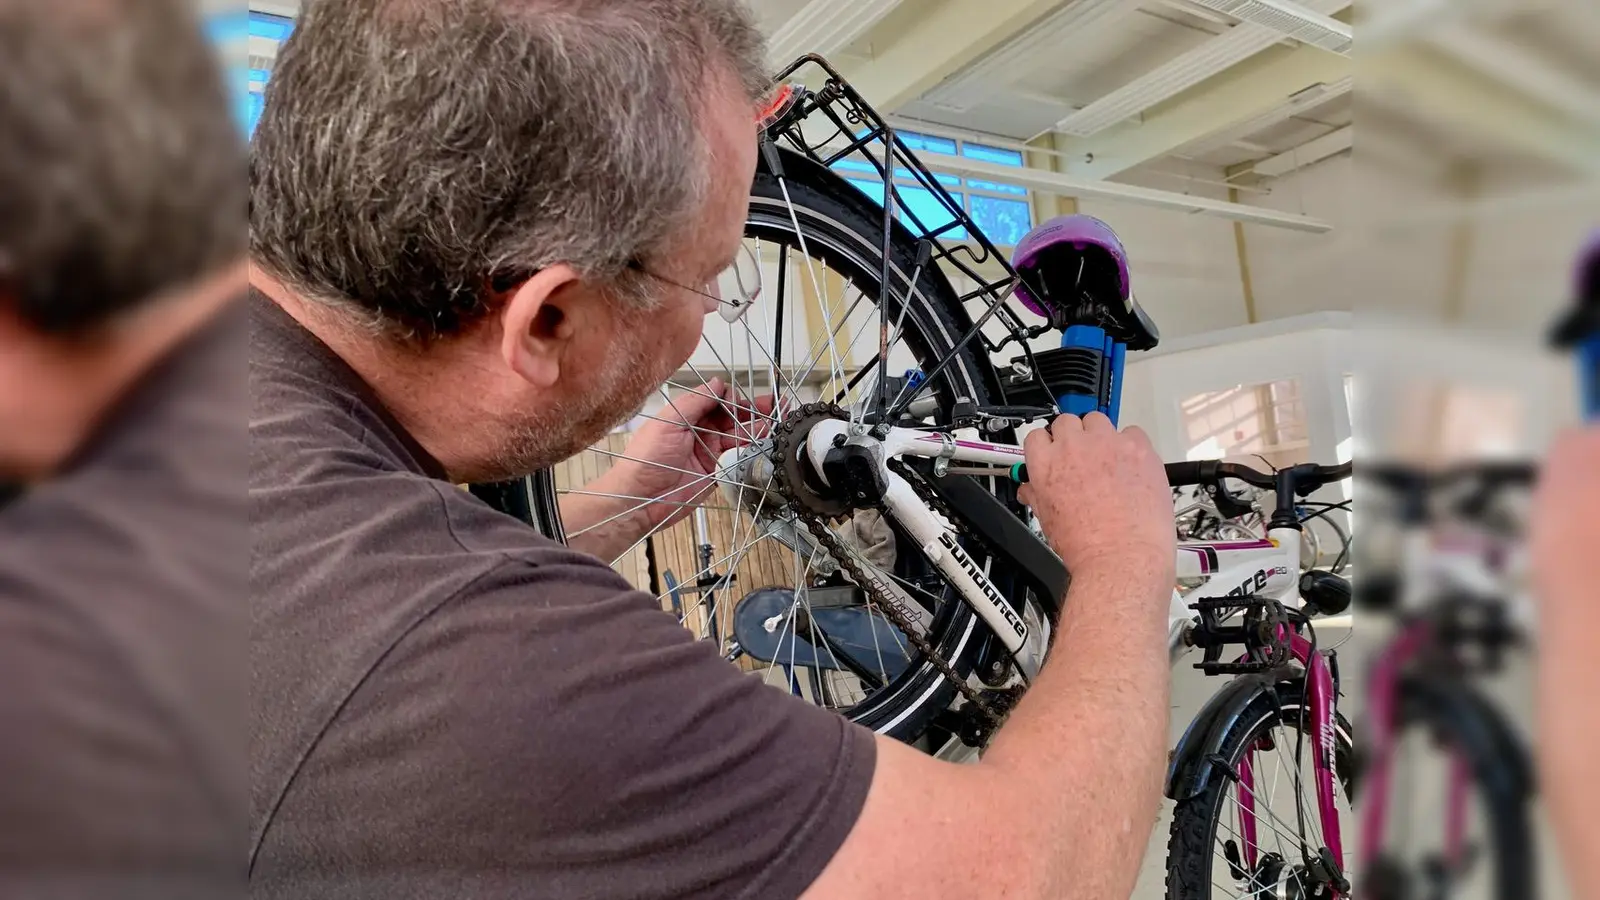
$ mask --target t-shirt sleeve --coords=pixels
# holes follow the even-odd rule
[[[871,733],[738,670],[614,572],[589,557],[557,547],[535,560],[508,558],[417,624],[355,693],[308,766],[325,769],[298,779],[319,791],[393,794],[392,815],[374,834],[347,833],[354,846],[317,849],[333,865],[384,855],[362,841],[411,841],[420,868],[532,880],[540,897],[784,898],[797,896],[819,875],[857,820],[872,778],[876,751]],[[338,810],[342,798],[324,795],[316,806]]]

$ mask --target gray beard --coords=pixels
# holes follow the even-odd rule
[[[515,426],[490,462],[494,480],[514,478],[550,467],[581,452],[602,440],[612,430],[637,414],[649,396],[657,391],[674,370],[659,373],[643,363],[650,361],[642,329],[628,327],[608,357],[605,368],[585,393],[550,406]]]

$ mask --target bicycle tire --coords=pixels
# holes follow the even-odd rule
[[[1525,900],[1537,897],[1537,865],[1532,817],[1533,791],[1527,752],[1515,745],[1511,727],[1494,711],[1492,705],[1465,686],[1427,678],[1407,678],[1399,684],[1397,740],[1408,730],[1425,729],[1438,745],[1455,748],[1464,755],[1470,769],[1472,789],[1478,794],[1490,844],[1491,896],[1495,900]],[[1371,867],[1374,876],[1388,882],[1373,885],[1372,900],[1395,900],[1417,895],[1392,881],[1406,874],[1396,861],[1381,854]]]
[[[1212,900],[1213,862],[1219,857],[1213,850],[1227,790],[1235,783],[1227,778],[1212,778],[1208,786],[1194,797],[1176,803],[1167,845],[1166,900]],[[1297,730],[1302,720],[1300,712],[1304,676],[1277,684],[1275,692],[1263,692],[1251,703],[1224,737],[1218,755],[1231,772],[1239,764],[1247,747],[1279,725]],[[1345,789],[1347,799],[1353,799],[1356,770],[1352,731],[1344,716],[1337,716],[1335,744],[1335,771]],[[1314,793],[1307,794],[1308,812],[1315,814]],[[1308,733],[1306,737],[1308,756],[1313,736]],[[1308,792],[1313,789],[1309,779],[1305,782]]]

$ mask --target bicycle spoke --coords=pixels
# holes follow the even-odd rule
[[[719,404],[728,409],[739,411],[760,419],[773,420],[771,415],[751,406],[744,405],[732,400],[724,398],[719,398]],[[664,387],[674,388],[689,393],[698,392],[700,387],[684,385],[668,379]],[[709,384],[704,375],[690,363],[685,363],[692,373],[702,379],[703,384]]]
[[[806,353],[807,363],[796,380],[795,384],[803,384],[820,363],[827,348],[826,342],[822,339],[818,339]],[[830,333],[830,338],[836,336],[837,329],[842,329],[848,324],[849,318],[867,297],[858,288],[856,297],[837,325],[832,327],[836,330]],[[861,332],[859,327],[852,339],[859,336]],[[840,306],[844,304],[842,297]]]
[[[632,543],[626,549],[609,561],[609,565],[615,566],[617,562],[668,526],[665,520],[649,530]],[[675,490],[681,490],[691,487],[701,481],[718,477],[728,470],[731,466],[718,469],[683,485]],[[591,451],[601,454],[644,463],[645,461],[591,447]],[[671,470],[675,467],[663,467]],[[683,473],[687,470],[675,470]]]
[[[1290,776],[1291,783],[1295,783],[1297,792],[1301,791],[1305,781],[1303,773],[1298,780],[1294,777],[1294,769],[1300,768],[1300,762],[1297,758],[1292,768],[1283,762],[1283,746],[1281,742],[1273,754],[1278,764],[1278,769]],[[1320,815],[1307,817],[1310,821],[1307,828],[1308,838],[1313,839],[1318,847],[1326,845],[1322,835]],[[1313,792],[1315,788],[1314,782],[1312,788]]]
[[[679,420],[671,419],[647,413],[641,412],[635,414],[639,417],[652,420],[720,438],[730,437],[726,432],[706,428],[699,426],[688,426]]]
[[[736,378],[727,383],[736,396],[742,396],[746,403],[745,409],[764,420],[775,421],[774,416],[760,411],[755,398],[746,392],[743,385]],[[731,369],[729,365],[714,345],[707,341],[705,345],[719,363]],[[709,382],[701,372],[690,362],[685,362],[686,366],[709,387]],[[730,347],[730,357],[732,356]]]
[[[645,504],[657,504],[681,508],[696,508],[723,511],[736,511],[735,507],[709,504],[667,501],[656,498],[581,489],[561,489],[556,492],[562,496],[570,495],[599,497],[615,499],[641,501]]]
[[[699,446],[706,452],[710,465],[715,466],[720,457],[720,453],[712,450],[699,433],[700,429],[690,427],[689,432]],[[669,393],[662,387],[657,390],[667,403],[678,416],[683,426],[688,427],[689,417],[683,413]]]
[[[787,180],[780,177],[778,181],[800,251],[806,262],[806,267],[819,307],[822,311],[827,332],[830,360],[830,374],[842,376],[829,313],[827,299],[822,282],[817,278],[816,269],[806,241],[804,230],[800,227],[796,211],[788,192]]]
[[[1298,837],[1291,831],[1280,830],[1277,826],[1282,826],[1283,829],[1290,829],[1289,825],[1283,821],[1270,810],[1265,810],[1266,815],[1272,821],[1264,823],[1258,818],[1263,811],[1258,803],[1257,811],[1257,825],[1265,824],[1282,838],[1287,838],[1292,845],[1298,846],[1299,842]],[[1227,798],[1235,804],[1236,808],[1243,811],[1243,807],[1235,794],[1226,794]],[[1244,790],[1241,786],[1238,790]]]
[[[698,480],[703,480],[717,477],[735,467],[739,463],[731,463],[707,473],[698,472],[670,465],[607,450],[597,447],[589,447],[589,451],[609,457],[691,476]]]
[[[1275,826],[1274,830],[1282,837],[1287,837],[1293,845],[1300,846],[1300,840],[1294,827],[1280,818],[1273,810],[1264,807],[1258,794],[1253,791],[1246,792],[1256,801],[1257,824],[1261,824],[1259,814],[1263,812],[1274,822],[1285,830],[1279,831]],[[1236,796],[1228,795],[1239,809],[1244,809]],[[1236,785],[1236,791],[1245,791],[1242,785]]]
[[[626,508],[597,522],[568,533],[567,538],[577,537],[637,512],[642,509],[653,504],[671,505],[681,507],[699,505],[694,503],[682,503],[655,498],[647,498],[642,501]],[[676,470],[695,476],[692,480],[670,490],[668,494],[676,494],[693,488],[700,490],[700,485],[717,478],[723,470],[718,470],[711,473],[701,474],[692,473],[685,470]],[[630,457],[620,457],[642,463],[647,461],[634,459]],[[650,533],[652,533],[665,525],[657,525]],[[604,452],[592,447],[597,452]]]

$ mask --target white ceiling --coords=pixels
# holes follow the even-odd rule
[[[1374,24],[1380,58],[1403,58],[1364,95],[1377,112],[1372,121],[1391,151],[1405,147],[1443,165],[1464,162],[1483,168],[1494,182],[1515,183],[1521,171],[1529,182],[1600,174],[1600,7],[1594,0],[1372,0],[1361,7]],[[906,124],[925,123],[1019,141],[1045,136],[1071,113],[1182,59],[1196,62],[1253,26],[1189,0],[1120,0],[1127,9],[1053,35],[1047,47],[1015,52],[1018,38],[1096,6],[1115,7],[1119,0],[1065,0],[1044,4],[986,0],[901,0],[900,6],[833,58],[849,79],[894,57],[902,40],[922,39],[929,67],[939,73],[930,86],[883,108]],[[1285,40],[1222,66],[1202,81],[1094,134],[1054,139],[1074,174],[1111,180],[1138,180],[1139,172],[1220,169],[1259,183],[1248,167],[1306,146],[1328,148],[1354,119],[1348,78],[1357,69],[1352,60]],[[937,58],[964,55],[959,37],[913,35],[915,22],[942,17],[957,3],[1038,11],[1006,41],[991,41],[982,53],[941,68]],[[778,28],[808,0],[752,0],[765,27]],[[1473,120],[1490,111],[1537,117],[1537,128],[1513,135],[1503,123]],[[1324,100],[1289,105],[1287,96],[1318,83]],[[1342,10],[1346,4],[1324,0],[1299,0],[1314,11]],[[1094,163],[1071,160],[1078,147],[1099,157]],[[1583,157],[1590,148],[1595,170],[1586,172]]]
[[[831,61],[876,105],[905,127],[927,127],[1053,150],[1062,178],[1078,183],[1158,184],[1180,193],[1183,179],[1262,190],[1329,152],[1349,153],[1350,136],[1373,148],[1374,165],[1387,160],[1408,171],[1458,171],[1468,165],[1482,184],[1547,186],[1569,179],[1600,179],[1600,4],[1595,0],[1364,0],[1356,29],[1361,72],[1350,57],[1295,43],[1276,30],[1216,12],[1226,0],[747,0],[776,48],[826,47]],[[1262,0],[1268,6],[1349,20],[1348,0]],[[250,8],[293,15],[301,0],[250,0]],[[1361,86],[1362,125],[1350,130],[1354,114],[1351,84]],[[252,66],[271,50],[251,42]]]

